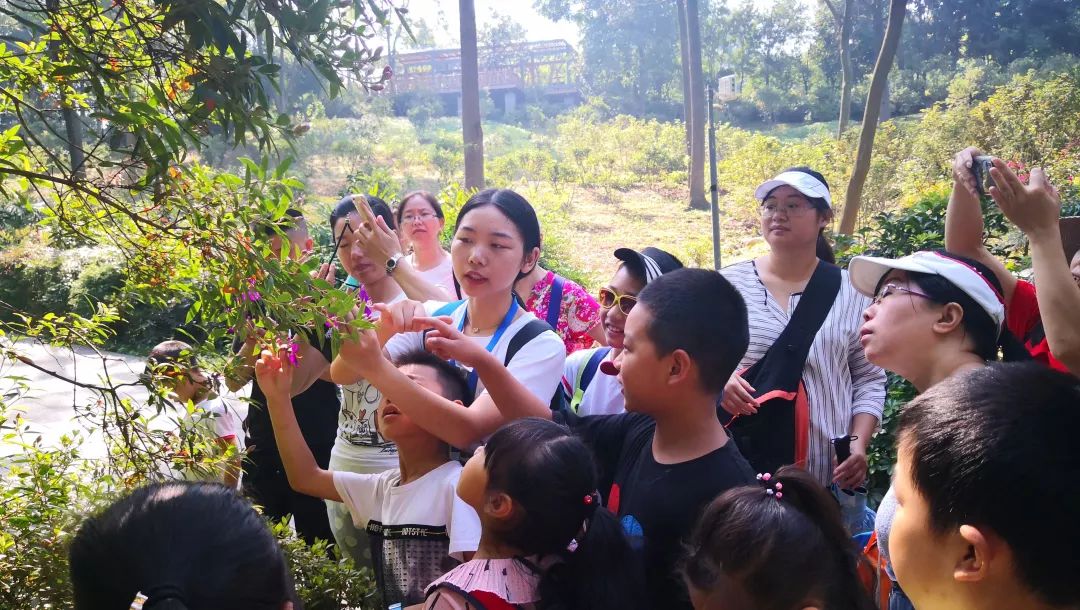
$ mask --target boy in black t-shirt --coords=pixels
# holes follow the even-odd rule
[[[651,608],[691,608],[687,590],[676,570],[682,546],[704,506],[726,489],[755,482],[755,474],[719,422],[716,407],[725,383],[736,368],[748,345],[747,311],[742,298],[726,279],[714,272],[697,269],[683,269],[664,274],[646,286],[626,319],[623,351],[614,363],[626,401],[627,414],[578,417],[569,412],[556,414],[591,446],[610,489],[606,489],[606,507],[617,515],[641,559]]]

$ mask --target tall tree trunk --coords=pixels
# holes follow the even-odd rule
[[[61,114],[65,127],[66,144],[69,156],[71,175],[80,179],[85,177],[85,157],[82,145],[82,126],[77,112],[62,89],[60,94]],[[59,0],[47,0],[46,8],[51,20],[55,18],[55,14],[59,9]],[[58,57],[60,40],[53,40],[48,43],[50,57],[55,61]]]
[[[687,36],[686,9],[686,0],[676,0],[678,18],[679,22],[682,82],[684,115],[683,116],[685,131],[685,143],[687,155],[690,155],[691,143],[691,99],[689,55]]]
[[[475,9],[473,0],[459,0],[461,53],[462,81],[462,119],[465,171],[465,187],[469,189],[480,189],[484,186],[483,141],[480,108],[480,99]]]
[[[698,0],[686,0],[687,49],[689,57],[691,116],[690,128],[691,132],[691,148],[689,173],[690,191],[690,207],[700,209],[709,209],[704,189],[705,135],[706,106],[708,102],[705,98],[704,83],[702,69]]]
[[[900,39],[906,8],[906,0],[890,0],[890,10],[882,45],[873,73],[865,107],[861,133],[853,172],[847,188],[842,218],[839,230],[840,234],[849,235],[853,232],[861,204],[861,195],[869,169],[882,99],[885,92],[887,77],[892,65]]]
[[[841,94],[837,135],[837,139],[841,138],[849,123],[851,108],[851,91],[853,84],[853,73],[850,55],[850,42],[854,11],[853,0],[844,0],[843,13],[839,16],[839,48],[842,71]],[[834,11],[834,17],[838,15]]]

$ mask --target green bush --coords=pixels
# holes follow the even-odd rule
[[[92,314],[97,303],[112,303],[123,287],[125,282],[125,274],[121,267],[111,261],[98,259],[91,262],[84,267],[72,284],[69,292],[68,309],[86,317]]]
[[[103,468],[99,461],[85,459],[81,452],[84,436],[79,431],[64,437],[56,448],[45,449],[31,434],[26,424],[15,420],[3,402],[13,394],[0,394],[0,429],[5,442],[20,445],[22,452],[0,460],[0,468],[5,471],[0,480],[0,575],[0,608],[15,610],[66,609],[73,605],[68,563],[68,547],[84,518],[102,509],[114,500],[145,482],[141,476],[119,476]],[[300,599],[309,610],[375,610],[380,607],[371,570],[357,569],[350,559],[331,558],[325,542],[308,547],[285,523],[270,524],[286,555]]]
[[[39,233],[31,233],[19,244],[0,254],[0,303],[7,304],[0,307],[0,318],[9,320],[12,309],[24,312],[32,316],[40,316],[46,313],[62,313],[67,311],[71,285],[78,273],[78,268],[59,251],[37,243],[41,238]]]

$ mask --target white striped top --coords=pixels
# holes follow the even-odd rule
[[[847,271],[843,269],[840,291],[812,345],[802,377],[810,407],[810,439],[807,464],[803,466],[825,486],[832,482],[833,450],[829,439],[850,433],[852,420],[856,414],[867,413],[881,419],[885,396],[885,371],[866,360],[859,337],[863,311],[871,304],[870,299],[858,293],[850,282]],[[792,295],[786,311],[779,305],[760,280],[752,260],[725,267],[720,273],[742,294],[747,306],[750,338],[748,350],[738,368],[744,370],[759,361],[784,330],[801,297],[801,292]]]

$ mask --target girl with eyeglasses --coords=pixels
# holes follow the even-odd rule
[[[657,248],[647,247],[639,252],[625,247],[615,251],[615,257],[621,261],[609,284],[599,290],[600,322],[606,346],[577,351],[567,357],[562,381],[564,390],[569,398],[570,407],[579,415],[617,414],[625,411],[625,402],[613,363],[623,348],[623,335],[626,316],[636,303],[636,295],[651,281],[663,274],[683,267],[682,263],[673,255]]]
[[[445,217],[441,206],[434,194],[424,191],[412,191],[404,196],[397,209],[397,224],[404,240],[411,245],[412,251],[408,258],[411,265],[423,278],[447,292],[451,296],[457,295],[453,273],[453,266],[450,254],[441,246],[440,237],[445,225]]]
[[[1030,358],[1025,348],[1005,327],[1005,302],[1002,284],[990,268],[977,261],[944,251],[930,252],[925,251],[897,259],[855,257],[849,265],[851,281],[857,291],[872,298],[872,304],[865,310],[859,336],[867,358],[873,363],[908,379],[920,393],[945,379],[960,373],[985,366],[987,362],[998,360],[999,350],[1006,360],[1026,360]],[[888,559],[888,536],[898,504],[891,488],[879,506],[875,527],[879,552]],[[913,606],[895,581],[890,592],[889,610],[908,610]],[[896,581],[890,565],[886,565],[887,576]]]

